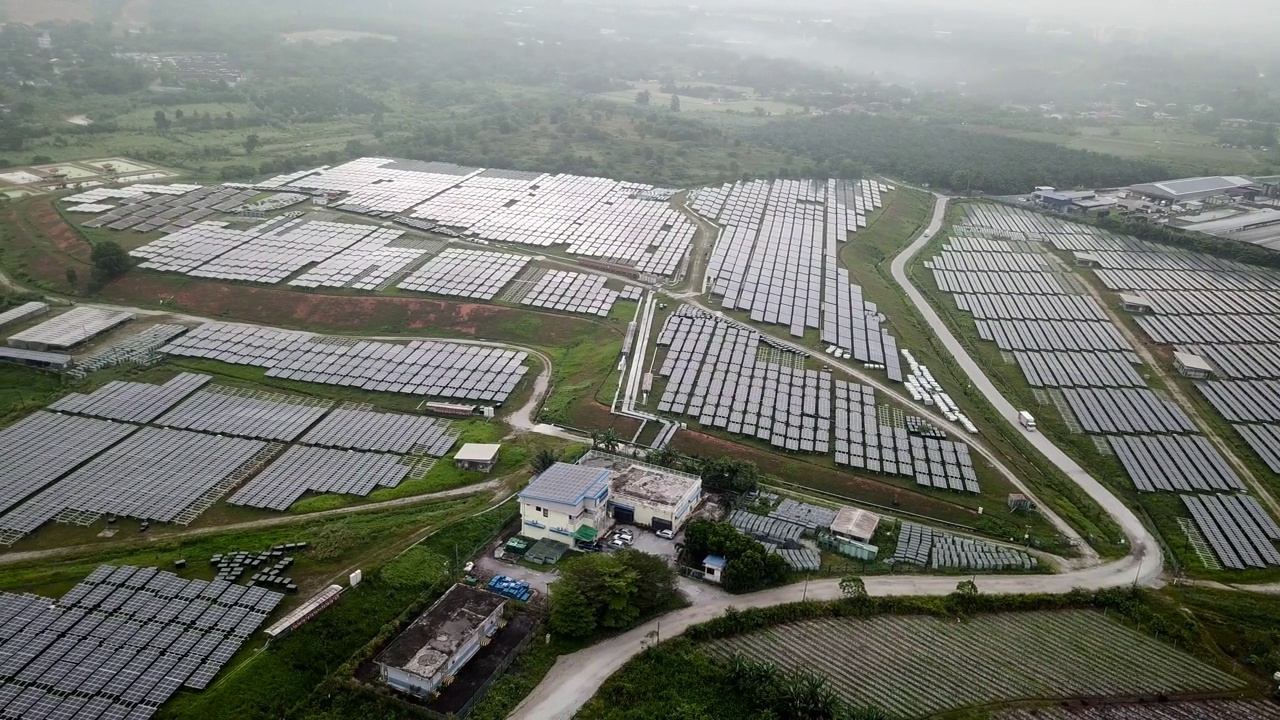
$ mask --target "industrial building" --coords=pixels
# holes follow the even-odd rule
[[[698,476],[640,463],[636,463],[613,477],[608,506],[613,517],[619,522],[651,528],[655,530],[679,530],[702,499],[701,480]]]
[[[23,322],[37,316],[48,312],[49,306],[45,302],[28,302],[0,313],[0,329]]]
[[[374,658],[381,680],[396,690],[419,697],[428,697],[450,683],[457,672],[483,647],[502,625],[502,615],[506,602],[502,596],[459,584],[454,586]]]
[[[1253,179],[1239,176],[1215,176],[1213,177],[1197,177],[1134,185],[1127,188],[1132,194],[1165,204],[1175,204],[1199,201],[1221,196],[1250,199],[1261,191]]]
[[[9,337],[7,343],[10,347],[38,351],[62,350],[76,346],[112,329],[134,318],[133,314],[127,312],[106,310],[81,306]]]
[[[591,451],[576,465],[557,463],[537,477],[520,493],[523,535],[537,539],[550,539],[569,544],[575,541],[593,541],[612,520],[657,530],[667,529],[678,531],[691,516],[703,498],[701,479],[697,476],[651,465],[617,455]]]

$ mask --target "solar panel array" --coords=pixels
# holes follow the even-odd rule
[[[24,534],[32,532],[65,511],[75,511],[93,516],[116,515],[174,523],[191,514],[184,512],[210,494],[217,496],[228,489],[237,472],[257,461],[268,445],[259,441],[159,428],[144,427],[83,465],[76,470],[0,517],[0,532]]]
[[[151,422],[210,381],[212,376],[189,373],[182,373],[162,385],[119,381],[112,381],[90,394],[72,393],[48,406],[48,410],[135,423],[147,423]]]
[[[1077,263],[1092,265],[1094,275],[1112,292],[1138,295],[1151,311],[1134,314],[1134,320],[1154,342],[1205,358],[1223,380],[1196,383],[1199,390],[1273,471],[1280,472],[1280,324],[1280,272],[1116,235],[1098,228],[1003,206],[969,205],[965,224],[957,231],[984,236],[983,242],[1030,250],[1038,240],[1076,254]],[[1160,400],[1155,403],[1145,394],[1136,402],[1118,402],[1101,417],[1094,415],[1101,405],[1084,412],[1081,424],[1096,431],[1165,433],[1107,438],[1113,451],[1140,490],[1192,493],[1243,490],[1244,486],[1229,463],[1206,438],[1195,434],[1185,416]],[[1249,527],[1275,524],[1261,507],[1249,496],[1183,495],[1188,512],[1225,568],[1261,567],[1275,552],[1271,536],[1261,543]],[[1044,387],[1067,387],[1060,372],[1049,369],[1052,380],[1046,380],[1046,362],[1031,363],[1020,353],[1015,357],[1030,379],[1033,373]],[[1095,369],[1094,377],[1109,372],[1117,387],[1141,387],[1128,372],[1117,375],[1115,362]],[[1081,415],[1082,390],[1063,396]],[[968,250],[990,250],[973,246]]]
[[[766,540],[778,543],[799,539],[804,532],[804,526],[781,519],[752,513],[740,509],[729,513],[728,522],[741,532],[758,540]]]
[[[227,503],[283,511],[307,492],[367,495],[378,487],[395,487],[410,472],[410,466],[404,463],[400,457],[386,454],[302,446],[293,446],[268,468],[253,478],[228,498]]]
[[[670,347],[658,374],[670,379],[657,408],[661,411],[696,416],[702,424],[756,437],[784,450],[829,453],[831,419],[831,374],[790,365],[759,361],[758,355],[765,346],[759,333],[726,322],[683,305],[666,322],[656,344]]]
[[[301,438],[301,443],[332,448],[387,452],[408,455],[427,455],[441,458],[452,448],[459,434],[450,422],[429,417],[350,408],[337,408],[330,413]]]
[[[1127,437],[1115,436],[1109,438],[1111,447],[1140,491],[1186,491],[1245,490],[1244,485],[1230,466],[1204,436],[1183,436],[1158,435],[1154,436]]]
[[[432,221],[489,240],[539,246],[565,245],[568,253],[631,265],[640,273],[662,276],[674,276],[687,252],[697,228],[665,201],[665,195],[651,186],[599,178],[466,168],[446,164],[364,157],[336,167],[323,169],[289,182],[288,187],[319,191],[348,193],[337,207],[382,217],[407,214],[409,220]]]
[[[1058,387],[1141,388],[1146,386],[1143,379],[1134,368],[1130,357],[1123,353],[1034,352],[1020,351],[1012,354],[1032,387]]]
[[[179,184],[164,186],[139,184],[124,188],[121,192],[130,193],[119,204],[85,223],[86,227],[96,228],[105,227],[115,231],[132,230],[138,232],[162,231],[168,233],[187,228],[217,213],[232,211],[257,194],[257,191],[227,187],[205,187]],[[97,189],[64,198],[63,203],[74,202],[90,197],[95,205],[100,205],[110,197],[100,195],[104,190]]]
[[[29,496],[137,430],[137,426],[42,411],[35,413],[0,431],[0,513],[9,511]]]
[[[1037,559],[1025,552],[979,540],[958,536],[904,520],[900,525],[900,530],[894,554],[889,559],[890,563],[903,562],[934,569],[959,569],[979,571],[993,570],[1030,569],[1036,567]]]
[[[807,329],[820,329],[821,340],[842,350],[861,362],[883,364],[891,379],[902,381],[895,338],[880,329],[882,318],[874,304],[863,301],[861,288],[850,281],[849,272],[838,261],[839,246],[859,227],[866,227],[866,213],[882,206],[882,194],[893,188],[874,181],[749,181],[696,191],[691,208],[723,227],[706,269],[710,293],[720,297],[723,307],[748,312],[753,321],[788,326],[791,336],[803,337]]]
[[[70,375],[82,378],[99,369],[124,364],[150,365],[158,359],[157,350],[175,337],[187,331],[186,326],[169,324],[157,324],[148,327],[137,333],[120,338],[77,359]]]
[[[1110,434],[1191,433],[1197,431],[1194,423],[1176,403],[1159,397],[1149,389],[1077,388],[1068,388],[1061,391],[1083,429],[1088,433]]]
[[[322,221],[311,221],[282,226],[264,234],[257,234],[252,230],[244,231],[249,237],[247,241],[221,254],[187,274],[198,277],[268,283],[279,283],[309,265],[323,262],[380,230],[372,226]],[[382,229],[383,234],[395,232]]]
[[[522,255],[450,247],[410,274],[397,285],[402,289],[441,295],[492,300],[507,284],[511,282],[530,261],[530,257]]]
[[[66,312],[11,336],[7,341],[8,346],[32,349],[54,348],[59,349],[73,347],[132,319],[134,315],[128,312],[102,309],[83,306],[78,306]]]
[[[1280,540],[1280,529],[1253,497],[1242,495],[1181,495],[1182,499],[1193,520],[1224,566],[1231,569],[1261,568],[1280,565],[1280,553],[1276,549],[1275,543]]]
[[[828,528],[835,519],[837,511],[832,509],[801,502],[786,497],[779,504],[768,516],[800,525],[811,530],[819,528]]]
[[[835,390],[835,462],[840,465],[882,473],[913,477],[919,486],[973,492],[980,492],[976,474],[966,445],[937,437],[924,437],[914,434],[906,427],[895,426],[882,416],[875,402],[874,391],[869,387],[837,380]]]
[[[323,416],[332,405],[331,401],[272,393],[246,392],[233,388],[216,386],[194,395],[158,419],[157,424],[167,427],[267,440],[291,441],[296,439]]]
[[[1280,474],[1280,425],[1255,425],[1237,424],[1233,426],[1246,442],[1259,456],[1273,473]]]
[[[604,286],[608,279],[600,275],[567,271],[536,269],[527,286],[519,291],[514,300],[522,305],[568,312],[582,313],[604,317],[608,316],[620,293]]]
[[[306,333],[226,323],[205,323],[161,349],[166,354],[213,359],[224,362],[265,368],[267,376],[301,381],[363,388],[367,390],[497,403],[504,403],[526,372],[526,353],[498,348],[431,341],[415,341],[404,344],[368,341],[339,341]]]
[[[181,688],[204,689],[280,602],[282,594],[220,581],[184,580],[170,573],[147,568],[101,566],[58,600],[38,596],[0,593],[0,717],[39,720],[144,720]]]
[[[914,477],[920,486],[974,492],[980,491],[967,446],[944,439],[918,437],[880,415],[871,388],[831,378],[831,372],[805,369],[803,357],[769,345],[756,331],[684,305],[666,319],[656,344],[669,348],[657,373],[668,380],[657,407],[659,411],[696,417],[700,424],[762,439],[779,448],[794,452],[834,453],[837,464],[873,471]]]
[[[424,258],[444,246],[438,241],[404,239],[404,231],[388,228],[378,228],[358,242],[308,270],[287,284],[294,286],[311,288],[322,287],[347,288],[372,291],[386,288],[399,276]]]

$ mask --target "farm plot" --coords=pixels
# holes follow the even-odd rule
[[[1122,704],[1074,709],[1056,708],[1016,709],[1002,712],[993,716],[994,720],[1271,720],[1280,719],[1280,705],[1260,701],[1222,700],[1207,700],[1144,705]]]
[[[715,656],[727,658],[737,654],[792,670],[803,668],[825,676],[842,699],[855,706],[875,706],[895,718],[921,717],[961,707],[1024,699],[1083,698],[1141,694],[1222,691],[1242,686],[1244,682],[1090,610],[985,615],[961,624],[931,617],[885,617],[870,619],[826,619],[793,624],[709,643],[705,648]]]

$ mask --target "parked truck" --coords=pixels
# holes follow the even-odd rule
[[[1020,423],[1027,431],[1034,432],[1036,429],[1036,420],[1026,409],[1018,412],[1018,418]]]

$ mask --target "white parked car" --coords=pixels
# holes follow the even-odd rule
[[[661,538],[668,539],[674,539],[674,532],[670,529],[662,529],[657,531],[656,530],[656,535]]]

